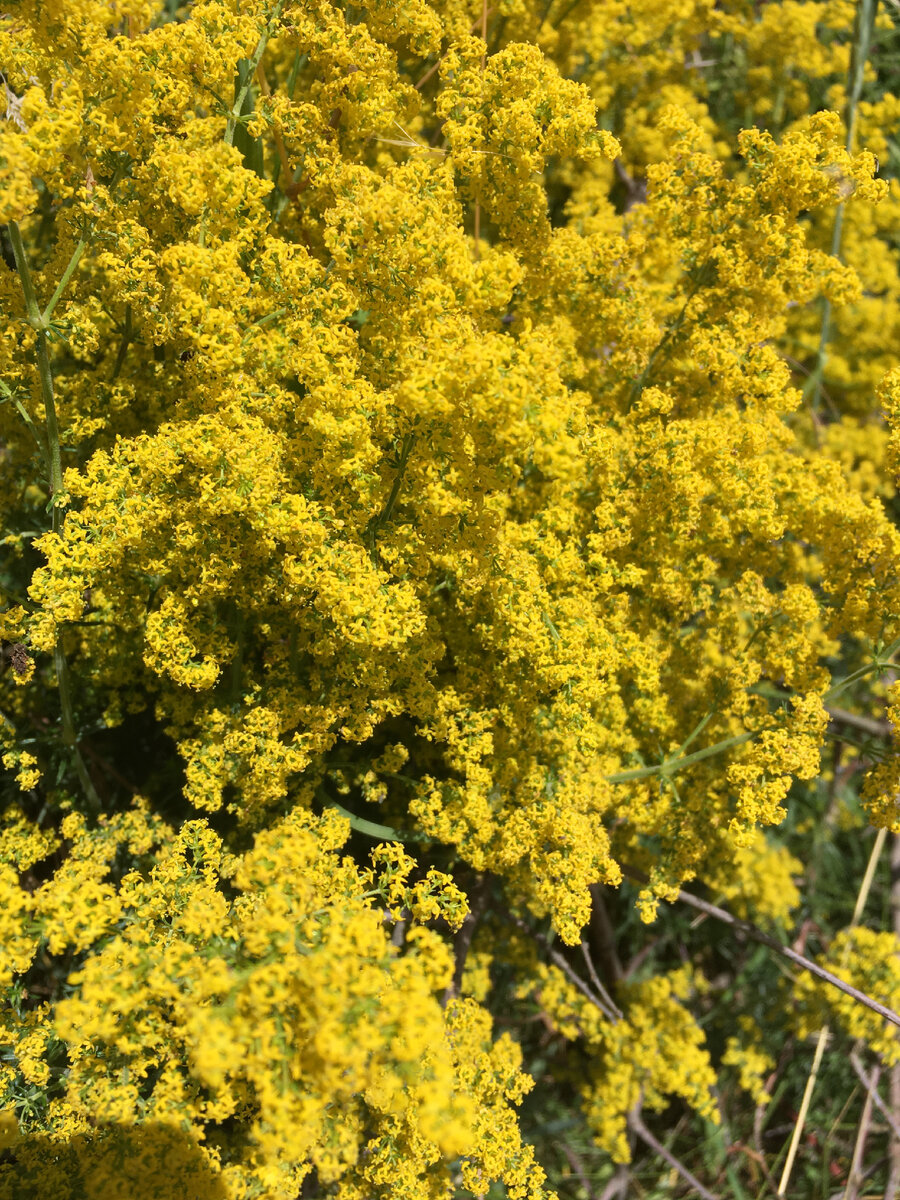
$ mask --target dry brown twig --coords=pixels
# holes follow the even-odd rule
[[[555,950],[544,936],[532,930],[524,920],[511,916],[512,923],[536,942],[547,955],[553,964],[559,968],[579,991],[612,1023],[616,1023],[621,1017],[621,1013],[610,1000],[609,1003],[594,993],[574,970],[562,954]]]
[[[639,1114],[634,1111],[629,1118],[629,1124],[640,1139],[651,1149],[665,1161],[687,1182],[701,1200],[719,1200],[716,1196],[711,1192],[661,1143],[654,1136],[647,1128]]]
[[[829,1038],[829,1028],[827,1024],[820,1030],[813,1062],[804,1093],[799,1114],[791,1137],[778,1191],[779,1196],[784,1195],[790,1178],[823,1055]],[[886,837],[886,830],[882,828],[878,832],[872,849],[864,876],[859,888],[850,925],[851,930],[858,925],[865,907]],[[900,1018],[894,1013],[858,991],[855,997],[899,1026]],[[842,989],[851,994],[857,990],[848,991],[850,985],[843,985]]]
[[[713,917],[748,937],[766,946],[795,964],[850,996],[896,1026],[900,1027],[900,1014],[875,1000],[809,959],[793,950],[751,923],[736,917],[727,911],[680,889],[676,899]],[[635,881],[642,883],[648,882],[647,876],[633,868],[620,864],[624,873]]]
[[[879,1111],[887,1123],[898,1145],[900,1145],[900,1115],[900,1109],[891,1110],[881,1098],[877,1090],[878,1076],[874,1071],[872,1077],[867,1074],[856,1050],[853,1050],[849,1057],[853,1069],[865,1090],[872,1094],[873,1104]]]

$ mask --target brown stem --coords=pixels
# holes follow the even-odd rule
[[[873,1103],[885,1119],[896,1141],[900,1145],[900,1110],[893,1110],[899,1115],[893,1115],[889,1108],[881,1098],[877,1090],[880,1071],[880,1066],[875,1069],[871,1076],[867,1074],[857,1052],[852,1050],[849,1057],[852,1067],[864,1089],[871,1094]]]
[[[617,984],[624,978],[624,971],[616,949],[615,935],[605,902],[602,885],[596,884],[589,887],[592,900],[591,920],[590,924],[593,937],[593,942],[603,970],[607,978]]]
[[[850,996],[896,1026],[900,1027],[900,1014],[875,1000],[816,963],[788,947],[749,922],[739,918],[719,907],[681,890],[678,894],[677,899],[716,919],[771,949],[785,958]],[[649,878],[641,872],[620,863],[624,873],[635,881],[646,884]]]
[[[591,956],[587,942],[582,940],[580,947],[589,975],[597,994],[604,1002],[608,1009],[614,1013],[620,1018],[621,1014],[610,994],[600,979],[598,975]]]
[[[583,1163],[580,1157],[566,1143],[562,1143],[561,1148],[573,1171],[577,1176],[587,1198],[587,1200],[596,1200],[596,1194],[592,1188]]]
[[[606,1019],[615,1024],[621,1018],[622,1014],[615,1006],[610,1007],[604,999],[596,995],[573,969],[564,956],[554,949],[546,938],[532,930],[525,921],[515,917],[510,917],[514,925],[535,940],[549,958],[566,976],[579,991],[595,1006],[599,1009]]]
[[[667,1162],[690,1186],[701,1200],[719,1200],[716,1196],[701,1184],[699,1180],[649,1131],[638,1114],[634,1111],[629,1118],[629,1124],[640,1139],[650,1148]]]
[[[484,912],[490,892],[490,880],[486,874],[479,874],[471,893],[470,910],[456,935],[454,946],[455,961],[453,979],[443,994],[442,1004],[445,1008],[449,1002],[460,994],[464,970],[476,928]]]
[[[866,1143],[870,1132],[873,1103],[881,1068],[876,1066],[873,1076],[872,1086],[867,1090],[858,1128],[844,1196],[846,1200],[858,1200],[859,1192],[863,1179],[862,1166]]]
[[[833,721],[838,724],[843,724],[856,728],[873,736],[882,737],[890,737],[893,731],[890,721],[872,718],[850,712],[835,706],[829,705],[826,708]]]

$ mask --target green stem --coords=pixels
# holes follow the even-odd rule
[[[390,520],[402,483],[406,467],[415,438],[415,434],[411,432],[405,436],[398,462],[398,469],[386,505],[378,523],[380,525],[385,524]]]
[[[676,753],[676,757],[681,757],[687,749],[697,738],[716,713],[716,708],[721,698],[724,688],[717,684],[712,704],[706,714],[679,747]]]
[[[243,667],[246,633],[246,622],[243,612],[238,610],[236,616],[236,649],[234,658],[232,662],[232,670],[230,692],[232,709],[240,705],[243,675]]]
[[[607,776],[607,781],[614,784],[625,783],[651,777],[660,774],[668,777],[687,767],[723,752],[728,749],[746,743],[758,735],[762,730],[750,731],[722,740],[692,754],[670,759],[654,765],[635,769]]]
[[[224,140],[227,145],[233,145],[237,123],[241,116],[244,102],[251,87],[256,71],[283,5],[284,0],[278,0],[268,20],[266,28],[261,36],[246,73],[245,81],[237,95],[229,115]]]
[[[680,752],[692,741],[708,720],[708,715],[682,746],[677,756],[654,765],[635,769],[607,776],[607,781],[614,784],[636,781],[658,775],[669,777],[689,766],[751,740],[764,730],[749,731],[720,741],[692,754],[684,755]],[[900,639],[897,639],[876,656],[875,660],[860,668],[825,692],[822,698],[823,704],[827,704],[850,684],[878,669],[887,669],[894,654],[900,651]],[[789,700],[790,694],[774,688],[769,691]]]
[[[863,86],[865,69],[878,0],[858,0],[855,18],[854,37],[848,83],[848,93],[845,113],[847,153],[852,154],[855,144],[858,108]],[[810,378],[812,385],[811,409],[816,413],[821,404],[822,384],[828,355],[827,350],[831,335],[832,313],[832,303],[826,296],[823,300],[822,324],[815,366]],[[844,212],[844,201],[840,201],[836,210],[830,250],[832,257],[840,258]]]
[[[45,325],[49,323],[51,315],[62,295],[88,244],[87,236],[82,235],[78,242],[49,303],[43,311],[42,318]]]
[[[572,0],[561,14],[554,18],[553,22],[551,22],[551,27],[558,30],[563,21],[567,19],[575,8],[581,3],[581,0]]]
[[[47,324],[38,304],[24,247],[17,222],[12,221],[7,225],[18,272],[22,284],[28,322],[36,333],[36,351],[42,395],[45,409],[49,455],[50,485],[53,508],[53,531],[58,533],[61,520],[57,501],[63,489],[59,431],[55,404],[47,338]]]
[[[53,299],[43,314],[40,310],[18,224],[12,220],[8,227],[17,269],[22,286],[28,322],[36,333],[36,353],[46,420],[52,512],[52,531],[59,535],[63,517],[61,501],[63,489],[60,440],[47,338],[49,315],[62,294],[64,283],[56,289]],[[61,638],[61,631],[57,629],[54,655],[61,709],[63,741],[70,751],[89,806],[95,812],[100,812],[101,804],[80,753],[74,718],[68,669]],[[68,281],[82,252],[77,249],[66,270],[64,281]]]
[[[0,380],[0,389],[4,394],[4,400],[0,402],[11,401],[34,439],[41,457],[45,469],[49,471],[49,455],[41,433],[32,419],[28,411],[12,390],[4,382]]]
[[[693,283],[676,318],[667,329],[653,351],[641,375],[634,381],[630,390],[628,404],[629,411],[648,384],[651,374],[664,350],[681,329],[686,319],[690,303],[695,298],[707,281],[712,263],[708,260],[698,270]]]
[[[397,465],[397,470],[388,499],[381,513],[370,522],[369,529],[370,555],[377,566],[378,556],[376,546],[376,540],[379,529],[389,521],[399,494],[408,461],[415,439],[415,432],[409,432],[404,437]]]
[[[56,644],[54,648],[54,658],[56,668],[62,720],[63,741],[72,755],[78,776],[90,808],[95,813],[99,813],[102,807],[80,751],[73,710],[67,661],[62,646],[61,631],[57,631]]]
[[[132,317],[130,304],[126,304],[122,337],[113,369],[110,378],[110,382],[114,382],[117,378],[124,363],[128,348],[133,338]]]
[[[241,345],[243,345],[251,335],[254,330],[262,327],[276,320],[288,312],[289,308],[281,308],[258,319],[249,325],[242,339]]]
[[[894,654],[900,651],[900,639],[896,639],[882,653],[878,654],[873,662],[869,663],[858,669],[826,691],[822,697],[823,703],[827,704],[853,683],[871,673],[880,669],[885,669],[891,665],[890,661]]]

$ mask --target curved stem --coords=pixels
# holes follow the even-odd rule
[[[845,113],[846,133],[846,150],[852,155],[854,147],[859,103],[861,98],[865,69],[878,0],[858,0],[855,18],[854,37],[848,83],[848,93]],[[806,387],[812,386],[811,408],[814,413],[818,411],[823,391],[822,387],[827,360],[832,326],[832,303],[826,296],[823,300],[823,315],[815,366]],[[844,215],[844,200],[837,205],[832,233],[830,252],[833,257],[840,258]]]
[[[900,1028],[900,1014],[872,998],[820,965],[800,954],[746,920],[736,917],[731,913],[692,894],[679,889],[677,899],[733,928],[751,939],[771,949],[783,957],[864,1005],[894,1025]],[[620,864],[624,874],[636,882],[647,884],[650,879],[642,872],[624,864]]]
[[[265,29],[250,60],[243,85],[238,92],[228,118],[224,140],[227,145],[233,145],[237,123],[241,116],[244,102],[252,85],[253,80],[268,41],[273,31],[273,28],[283,6],[284,0],[278,0],[269,18]]]
[[[333,808],[349,820],[352,829],[367,836],[381,841],[392,842],[407,842],[419,840],[418,836],[400,831],[388,826],[372,822],[364,818],[359,817],[352,813],[330,797],[320,788],[317,794],[324,805]]]
[[[722,740],[694,753],[663,761],[662,763],[617,773],[606,777],[608,782],[615,784],[624,783],[648,778],[659,774],[668,777],[687,767],[720,753],[727,749],[750,741],[763,730],[750,731]]]

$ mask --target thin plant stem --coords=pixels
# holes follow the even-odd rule
[[[822,1059],[829,1035],[829,1027],[826,1023],[820,1030],[812,1067],[806,1085],[802,1102],[792,1135],[778,1190],[779,1197],[784,1194],[792,1172]],[[849,928],[856,928],[866,904],[879,859],[886,839],[886,831],[883,827],[878,831],[858,893]],[[887,1018],[900,1026],[900,1017],[893,1013]],[[867,1000],[870,1007],[875,1007],[875,1002]],[[880,1014],[886,1016],[889,1010]]]
[[[446,56],[446,54],[440,56],[432,66],[427,69],[417,82],[413,85],[416,90],[420,90],[434,75],[439,69]],[[486,20],[484,9],[482,13],[470,27],[469,32],[474,33]],[[487,17],[493,16],[495,11],[494,9],[487,9]]]
[[[624,976],[623,968],[617,952],[615,932],[606,907],[602,885],[594,884],[589,888],[592,901],[591,916],[591,925],[594,936],[594,943],[608,977],[617,984],[623,980]]]
[[[415,439],[415,433],[411,431],[404,436],[397,462],[397,471],[387,500],[381,513],[370,522],[368,529],[370,555],[374,563],[378,565],[377,537],[379,530],[390,521],[403,481],[408,461]]]
[[[268,19],[266,27],[249,62],[244,83],[240,88],[228,116],[224,140],[227,145],[233,145],[236,127],[241,116],[244,102],[252,86],[255,75],[285,0],[278,0]]]
[[[63,486],[60,438],[55,402],[47,336],[49,316],[62,294],[62,287],[58,286],[51,302],[42,314],[37,300],[24,246],[18,224],[12,220],[7,227],[24,295],[28,322],[35,332],[37,361],[46,421],[47,449],[51,496],[52,531],[59,535],[63,518]],[[61,630],[57,629],[54,656],[60,702],[63,741],[71,755],[90,810],[100,812],[101,804],[79,749],[67,662],[63,648]],[[80,243],[64,274],[64,280],[68,281],[83,250]]]
[[[562,23],[581,2],[581,0],[570,0],[570,2],[560,15],[554,18],[550,25],[557,30]],[[543,26],[543,19],[541,23]],[[549,12],[549,7],[547,11]]]
[[[891,879],[890,892],[890,902],[893,931],[900,940],[900,833],[893,835],[890,856]],[[891,1139],[888,1152],[889,1156],[888,1176],[885,1191],[885,1200],[895,1200],[900,1194],[900,1130],[895,1130],[895,1138]],[[890,1067],[888,1088],[890,1110],[895,1114],[900,1114],[900,1062]]]
[[[32,419],[27,409],[13,392],[4,384],[0,383],[0,388],[4,393],[4,401],[10,400],[16,409],[32,436],[37,446],[45,470],[49,470],[49,454],[42,433]]]
[[[840,680],[825,692],[822,698],[826,705],[849,686],[872,672],[888,666],[892,657],[900,648],[900,639],[896,639],[871,662],[859,668],[848,676]]]
[[[349,820],[352,829],[364,835],[380,841],[391,842],[407,842],[422,840],[419,835],[409,834],[391,827],[373,822],[355,815],[329,796],[321,787],[317,793],[324,806],[332,808]]]
[[[415,439],[415,434],[410,432],[404,438],[398,463],[398,469],[386,505],[378,522],[379,526],[390,521],[395,503],[398,497],[407,464]]]
[[[36,352],[42,397],[44,403],[47,434],[53,532],[58,533],[61,520],[59,502],[63,489],[59,430],[55,403],[47,337],[47,324],[38,304],[18,223],[12,220],[8,226],[10,240],[24,295],[28,323],[36,334]]]
[[[812,1065],[807,1080],[798,1115],[796,1119],[777,1194],[780,1197],[784,1196],[793,1168],[801,1135],[804,1128],[814,1089],[818,1076],[829,1034],[828,1026],[824,1026],[819,1033]]]
[[[80,260],[88,244],[88,238],[86,234],[82,234],[75,248],[51,298],[41,315],[45,324],[49,323],[51,316]]]
[[[130,344],[133,339],[132,316],[131,305],[126,302],[122,337],[117,355],[110,378],[110,382],[114,382],[117,378],[123,365]]]
[[[847,151],[852,154],[855,145],[858,108],[862,92],[865,68],[877,6],[877,0],[858,0],[855,17],[854,34],[848,83],[847,103],[845,113]],[[828,356],[827,351],[831,336],[832,308],[831,302],[826,296],[823,301],[823,316],[815,367],[810,377],[812,388],[810,407],[815,415],[821,403],[823,377]],[[844,200],[836,208],[830,251],[833,257],[840,257],[844,214]]]
[[[702,1200],[719,1200],[716,1196],[711,1192],[689,1171],[687,1167],[676,1158],[647,1128],[639,1114],[633,1112],[628,1119],[628,1123],[638,1137],[651,1149],[668,1163],[689,1185]]]
[[[273,124],[273,134],[282,172],[286,180],[290,179],[291,173],[288,157],[281,130],[280,125],[276,120]],[[260,61],[255,70],[255,74],[260,90],[264,97],[271,97],[271,90]]]
[[[481,207],[480,202],[476,200],[474,207],[473,222],[473,236],[474,256],[476,260],[480,260],[481,218]],[[488,5],[487,0],[482,0],[482,8],[480,36],[485,48],[481,56],[480,67],[483,80],[486,64]]]
[[[900,1145],[900,1109],[891,1109],[882,1099],[877,1090],[878,1077],[880,1073],[877,1066],[871,1077],[867,1074],[855,1050],[849,1054],[849,1061],[862,1086],[872,1097],[874,1105],[884,1118],[893,1136],[892,1141]]]
[[[578,1178],[587,1200],[596,1200],[596,1194],[591,1186],[590,1180],[586,1172],[584,1163],[575,1151],[563,1141],[560,1146],[564,1155],[568,1161],[571,1168]]]
[[[61,631],[57,631],[56,642],[54,649],[54,661],[56,669],[62,720],[63,741],[71,753],[82,788],[92,810],[99,813],[101,806],[100,801],[80,750],[72,703],[68,666],[62,643]]]
[[[676,899],[724,923],[753,940],[766,946],[793,963],[853,998],[896,1026],[900,1027],[900,1014],[868,996],[815,962],[787,946],[748,921],[741,919],[724,909],[680,889]],[[623,863],[620,867],[627,876],[637,882],[644,884],[649,882],[648,877],[642,872]]]
[[[834,722],[858,729],[875,737],[891,737],[893,727],[889,721],[876,719],[853,713],[835,706],[827,706],[827,710]]]
[[[612,1024],[616,1024],[622,1015],[615,1005],[608,1005],[602,998],[595,994],[579,975],[575,972],[563,955],[553,948],[544,936],[532,930],[525,921],[512,916],[513,924],[523,932],[535,940],[553,962],[571,982]]]
[[[454,970],[452,980],[443,993],[441,1003],[444,1008],[455,998],[460,995],[465,967],[476,929],[483,914],[490,895],[490,877],[482,872],[477,877],[471,896],[470,910],[457,933],[454,942]]]
[[[659,774],[668,777],[685,768],[720,753],[725,750],[752,740],[760,731],[750,731],[722,740],[694,753],[666,760],[658,764],[617,773],[606,777],[608,783],[619,784],[648,778]]]
[[[675,319],[666,329],[662,337],[651,353],[647,363],[640,375],[633,382],[629,393],[628,404],[629,411],[648,384],[654,368],[671,340],[679,333],[686,319],[691,301],[697,296],[704,285],[708,282],[711,262],[707,260],[696,272],[695,278]]]
[[[862,1164],[866,1144],[870,1130],[875,1089],[880,1071],[880,1066],[876,1071],[876,1075],[873,1087],[867,1090],[856,1138],[844,1196],[844,1200],[858,1200],[860,1186],[863,1179]]]
[[[622,1015],[608,991],[603,984],[599,977],[592,959],[587,943],[583,939],[580,944],[580,948],[587,967],[590,978],[597,993],[609,1009],[621,1020]]]
[[[254,331],[267,325],[289,312],[289,308],[281,308],[260,318],[252,323],[247,329],[242,338],[241,345],[243,346]]]
[[[766,730],[750,731],[724,739],[692,754],[684,755],[680,752],[690,744],[710,719],[708,713],[685,741],[675,756],[657,764],[616,773],[606,777],[608,783],[618,784],[636,781],[658,775],[668,778],[687,767],[738,745],[748,742]],[[827,706],[829,701],[853,683],[874,671],[888,667],[891,657],[900,649],[900,639],[896,639],[883,651],[877,654],[875,660],[858,669],[826,691],[822,697],[823,704]],[[859,724],[866,718],[852,719],[852,714],[846,714],[841,710],[831,710],[851,719],[846,723]],[[874,732],[875,722],[864,727]],[[885,733],[884,727],[879,722],[878,733]],[[789,693],[783,693],[785,699],[789,699]]]

